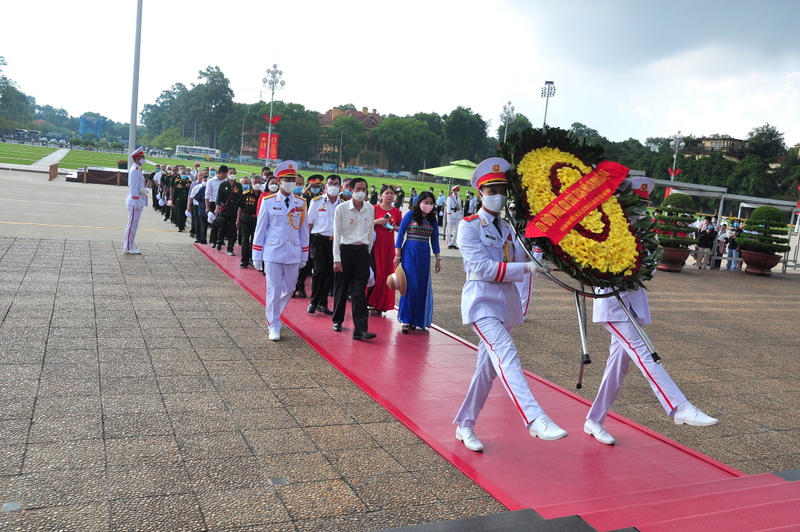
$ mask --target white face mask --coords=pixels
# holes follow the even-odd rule
[[[294,181],[282,181],[280,186],[283,191],[287,193],[292,193],[295,187],[295,185]]]
[[[327,193],[332,196],[335,196],[339,194],[340,190],[339,186],[333,185],[328,185],[327,188]]]
[[[364,191],[360,191],[358,192],[354,192],[352,196],[357,201],[363,201],[366,197],[366,192]]]
[[[278,184],[274,183],[268,186],[269,191],[273,192],[277,192],[279,189],[280,188]]]
[[[482,200],[482,204],[484,208],[490,211],[499,213],[505,205],[507,200],[507,196],[500,194],[489,196],[484,196]]]
[[[420,209],[421,209],[423,213],[427,214],[433,211],[433,204],[425,203],[421,203],[420,205]]]
[[[257,183],[252,185],[254,190],[260,191],[262,187],[263,186],[259,183]]]

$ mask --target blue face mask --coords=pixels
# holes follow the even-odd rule
[[[344,195],[347,197],[351,197],[352,195],[351,191],[349,189],[345,189],[344,191]]]
[[[188,175],[183,174],[182,176],[181,174],[181,179],[183,180],[188,179]]]
[[[319,193],[321,189],[318,187],[312,187],[311,189],[312,193],[317,194]]]
[[[216,175],[216,171],[210,171],[210,176],[212,176],[212,177]]]
[[[245,191],[250,190],[251,186],[249,184],[246,184],[242,185],[242,186]]]
[[[302,187],[296,186],[295,186],[293,190],[294,193],[297,194],[298,194],[302,193]]]

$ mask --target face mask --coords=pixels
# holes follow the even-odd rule
[[[507,196],[500,194],[489,196],[484,196],[482,203],[485,208],[490,211],[499,213],[501,211],[507,200]]]
[[[293,182],[281,182],[281,186],[280,184],[282,190],[288,193],[290,193],[294,191],[295,187]]]
[[[352,195],[351,191],[349,189],[345,189],[344,191],[344,195],[347,197],[351,197]]]
[[[424,203],[420,204],[420,206],[421,211],[426,214],[430,213],[433,209],[433,204]]]
[[[317,194],[319,193],[321,189],[318,187],[313,187],[312,186],[311,191],[313,194]]]
[[[209,174],[210,172],[210,176],[212,176],[212,177],[216,175],[216,171],[210,171]]]
[[[363,201],[366,197],[366,192],[364,191],[360,191],[352,194],[353,199],[357,201]]]
[[[269,191],[273,192],[277,192],[279,189],[279,185],[278,185],[274,183],[268,186]]]
[[[229,175],[228,178],[229,180],[234,181],[236,180],[236,176],[235,174],[233,175]]]
[[[184,174],[182,174],[181,177],[182,180],[184,180],[188,179],[188,175]]]
[[[257,191],[261,191],[262,184],[253,184],[253,189]]]
[[[338,195],[340,190],[338,186],[333,185],[329,185],[328,187],[327,185],[327,193],[332,196],[334,196]]]
[[[293,188],[293,192],[296,194],[301,194],[303,189],[302,187],[296,186]]]
[[[734,223],[734,225],[733,223],[734,227],[739,227],[739,223]]]
[[[243,186],[242,184],[243,190],[246,190],[244,191],[250,190],[251,186],[248,184],[244,184]]]

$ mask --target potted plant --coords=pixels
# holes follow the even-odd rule
[[[121,159],[117,161],[118,169],[126,169],[128,168],[128,164],[127,160]]]
[[[694,221],[694,201],[689,195],[678,193],[673,193],[664,200],[660,208],[662,213],[655,217],[655,229],[658,234],[659,245],[663,252],[656,269],[663,271],[680,272],[691,251],[690,246],[697,244],[697,239],[690,236],[694,229],[691,225]]]
[[[737,239],[743,260],[746,266],[745,272],[749,274],[765,276],[771,275],[771,270],[780,262],[781,254],[790,250],[787,237],[788,229],[783,212],[776,207],[764,205],[755,209],[743,225],[743,232]]]

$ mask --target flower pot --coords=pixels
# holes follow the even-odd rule
[[[687,248],[678,248],[660,247],[663,251],[662,256],[656,270],[672,272],[681,272],[684,264],[691,252],[691,250]]]
[[[770,276],[773,268],[780,262],[781,256],[773,253],[765,253],[743,250],[741,250],[741,255],[746,267],[745,272],[753,275]]]

